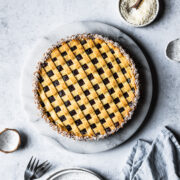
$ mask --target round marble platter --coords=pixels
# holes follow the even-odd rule
[[[141,125],[145,118],[148,112],[151,102],[153,89],[151,73],[147,60],[141,50],[133,40],[128,36],[115,27],[105,24],[97,22],[78,22],[69,24],[58,27],[40,39],[27,57],[24,66],[22,73],[21,90],[23,108],[27,114],[29,121],[32,122],[41,135],[43,135],[57,146],[67,149],[67,150],[79,153],[95,153],[109,150],[116,147],[124,142],[134,134]],[[55,131],[41,118],[39,113],[34,102],[32,90],[32,80],[34,71],[38,61],[42,58],[47,49],[61,39],[78,33],[94,33],[103,35],[110,38],[115,41],[120,43],[125,50],[129,53],[134,60],[140,75],[141,91],[141,97],[137,108],[134,114],[132,119],[121,129],[116,133],[104,139],[97,141],[76,141],[72,139],[64,137],[59,134]]]

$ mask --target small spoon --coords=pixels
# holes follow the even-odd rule
[[[18,131],[15,129],[9,129],[8,128],[4,129],[1,133],[0,131],[0,152],[6,153],[10,153],[16,151],[19,147],[21,143],[20,135]]]
[[[137,1],[134,5],[129,8],[130,9],[135,8],[135,9],[139,8],[139,7],[143,0],[137,0]]]
[[[166,50],[166,57],[170,60],[178,62],[180,62],[180,38],[177,39],[172,41],[168,43]]]

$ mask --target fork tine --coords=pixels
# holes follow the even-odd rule
[[[47,166],[46,167],[43,171],[43,175],[44,174],[53,166],[51,165]]]
[[[36,173],[38,174],[39,178],[45,174],[51,167],[50,163],[47,163],[49,164],[44,167],[40,167],[42,168],[38,169]]]
[[[29,169],[31,164],[31,162],[33,158],[33,156],[32,156],[27,166],[27,169]]]
[[[46,163],[47,164],[43,167],[45,168],[50,165],[50,162]]]
[[[39,161],[38,159],[34,169],[36,172],[39,162]]]
[[[49,165],[51,164],[47,161],[46,161],[38,167],[36,172],[38,173],[42,171],[44,171],[45,168]]]
[[[36,159],[37,158],[35,158],[30,168],[31,168],[31,171],[34,170],[34,166]]]
[[[48,161],[46,161],[44,162],[37,167],[37,169],[38,169],[44,166]]]

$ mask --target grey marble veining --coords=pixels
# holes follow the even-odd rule
[[[155,23],[145,28],[133,28],[126,25],[121,22],[118,11],[117,0],[112,1],[104,0],[54,0],[53,2],[49,0],[29,0],[25,1],[21,0],[0,0],[0,94],[0,112],[1,122],[0,129],[4,129],[5,127],[16,128],[20,131],[23,137],[23,147],[17,152],[10,154],[0,154],[0,175],[6,180],[17,180],[22,179],[25,167],[32,154],[43,160],[48,159],[54,166],[50,173],[56,170],[69,167],[82,167],[94,170],[109,179],[116,180],[120,179],[118,175],[129,153],[132,146],[138,138],[143,138],[150,139],[154,138],[162,127],[167,124],[178,133],[180,129],[179,119],[180,115],[180,90],[180,79],[180,64],[168,61],[165,56],[165,48],[168,42],[179,37],[180,27],[180,10],[179,12],[180,5],[179,0],[170,1],[168,0],[161,0],[162,11]],[[135,40],[144,51],[153,70],[153,76],[155,83],[155,94],[153,100],[153,104],[148,118],[137,133],[129,140],[118,148],[107,152],[89,155],[84,155],[72,153],[56,147],[44,137],[39,135],[37,131],[27,120],[27,118],[21,107],[20,91],[20,76],[24,60],[27,54],[39,37],[44,35],[56,26],[75,21],[81,21],[84,20],[92,20],[99,21],[116,26],[129,35]]]

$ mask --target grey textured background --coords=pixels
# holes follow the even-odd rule
[[[180,125],[179,121],[180,111],[180,64],[168,61],[165,57],[164,52],[168,41],[175,39],[180,36],[180,4],[179,0],[170,1],[166,0],[161,0],[161,12],[156,22],[149,26],[144,28],[135,28],[127,26],[121,22],[118,11],[118,0],[56,0],[52,1],[48,0],[29,0],[25,1],[21,0],[0,0],[0,94],[0,131],[6,127],[13,128],[17,128],[23,136],[23,147],[18,151],[11,154],[4,154],[0,153],[0,175],[6,180],[15,180],[23,179],[23,172],[28,161],[31,155],[35,155],[42,160],[48,159],[54,165],[50,173],[56,170],[68,167],[82,167],[94,170],[109,179],[116,180],[121,178],[118,175],[129,153],[132,146],[138,138],[153,139],[164,125],[168,125],[173,128],[176,132],[180,132]],[[59,149],[55,147],[43,137],[39,136],[37,132],[26,119],[24,112],[22,111],[19,91],[20,87],[20,76],[25,56],[39,37],[45,34],[58,25],[83,20],[91,20],[103,22],[116,26],[129,35],[137,42],[144,51],[152,68],[155,85],[155,92],[152,107],[148,117],[146,121],[140,129],[129,141],[117,148],[108,152],[91,155],[82,155],[68,152]]]

